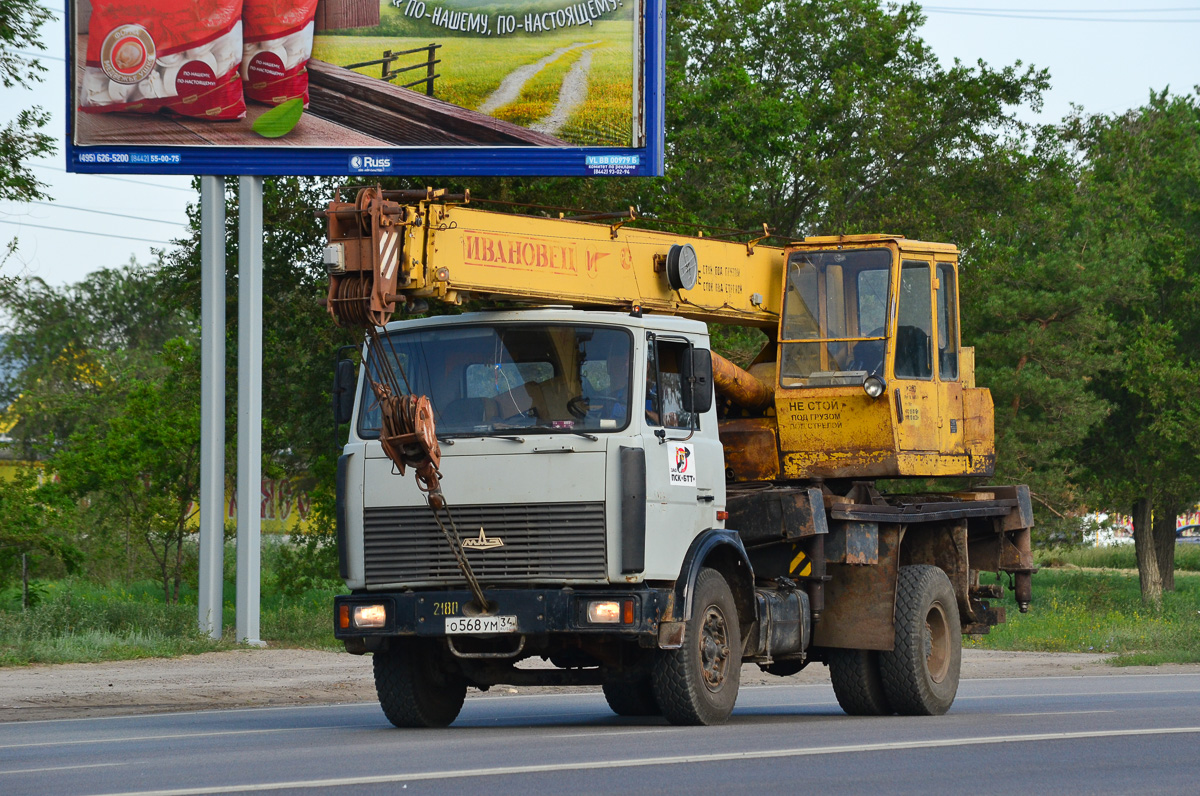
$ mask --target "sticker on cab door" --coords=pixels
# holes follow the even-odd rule
[[[693,444],[671,443],[669,466],[669,480],[672,485],[687,486],[697,486],[697,481],[695,473],[696,465]]]

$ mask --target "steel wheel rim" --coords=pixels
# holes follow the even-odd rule
[[[932,681],[940,684],[946,677],[949,671],[952,645],[949,625],[944,608],[940,603],[933,603],[925,619],[924,649],[926,657],[926,668]]]
[[[725,683],[730,653],[728,641],[727,623],[719,606],[711,605],[705,610],[699,642],[700,646],[702,676],[706,687],[711,691],[719,691]]]

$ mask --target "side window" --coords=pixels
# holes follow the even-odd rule
[[[898,310],[898,322],[895,340],[895,360],[894,373],[897,378],[932,379],[932,315],[931,270],[928,262],[906,260],[902,264]]]
[[[649,349],[646,383],[646,419],[649,424],[671,428],[698,428],[698,417],[683,410],[681,364],[688,351],[687,343],[652,339]]]
[[[859,272],[856,286],[858,299],[858,335],[865,337],[883,336],[885,332],[889,275],[886,268],[871,269]]]
[[[938,287],[936,292],[937,302],[939,377],[943,381],[955,381],[959,378],[958,365],[958,316],[956,298],[955,268],[949,263],[939,263],[937,267]]]

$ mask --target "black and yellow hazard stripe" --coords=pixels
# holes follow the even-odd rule
[[[810,576],[812,569],[812,562],[803,551],[798,550],[795,556],[791,561],[789,567],[789,574],[794,576],[805,577]]]

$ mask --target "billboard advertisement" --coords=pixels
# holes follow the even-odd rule
[[[479,175],[650,176],[662,174],[663,0],[68,0],[67,49],[75,69],[67,71],[68,169],[77,172],[244,175]]]

